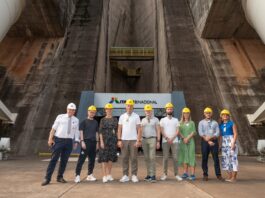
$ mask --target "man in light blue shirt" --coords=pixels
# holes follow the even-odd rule
[[[208,181],[208,158],[210,151],[211,153],[214,161],[214,165],[216,177],[220,180],[224,180],[223,179],[221,175],[219,160],[218,155],[219,144],[218,146],[218,138],[220,134],[219,126],[217,122],[216,121],[212,119],[212,109],[208,107],[204,109],[204,113],[205,119],[204,119],[199,122],[198,129],[199,135],[200,135],[202,139],[201,143],[202,159],[203,179],[204,181]]]

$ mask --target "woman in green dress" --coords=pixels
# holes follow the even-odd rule
[[[196,179],[195,174],[195,167],[196,163],[195,154],[195,145],[194,136],[196,135],[196,131],[195,124],[191,119],[190,113],[190,109],[186,107],[182,109],[182,115],[180,123],[179,132],[181,139],[179,147],[178,161],[180,165],[183,164],[184,172],[182,176],[183,179],[187,179],[194,180]],[[190,174],[189,176],[188,169],[190,169]]]

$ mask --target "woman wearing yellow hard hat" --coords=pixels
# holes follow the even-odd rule
[[[196,134],[196,130],[195,123],[191,120],[191,116],[190,114],[191,112],[189,108],[185,107],[182,111],[182,115],[181,117],[179,130],[181,138],[179,150],[178,159],[179,164],[183,164],[184,172],[182,176],[183,179],[195,180],[196,179],[195,174],[195,167],[196,163],[195,156],[195,144],[194,137]],[[190,176],[188,173],[188,168],[190,168]]]
[[[235,182],[237,177],[238,167],[238,147],[237,142],[236,144],[238,134],[237,132],[237,128],[235,124],[230,118],[230,113],[227,109],[223,109],[220,114],[221,120],[220,126],[219,124],[221,134],[220,137],[221,146],[222,154],[222,169],[228,172],[228,177],[225,181],[231,182]]]
[[[117,118],[116,118],[112,116],[113,106],[113,105],[109,103],[105,105],[105,108],[106,116],[100,120],[99,133],[100,145],[98,161],[100,163],[102,163],[103,175],[102,182],[105,183],[109,181],[113,181],[114,180],[111,174],[112,164],[112,162],[116,162],[117,160],[117,151],[116,147],[117,143],[117,132],[118,122]]]
[[[94,166],[95,164],[96,152],[98,145],[98,123],[94,118],[96,114],[97,108],[93,105],[92,105],[88,107],[88,117],[80,123],[79,129],[80,131],[81,149],[76,168],[76,173],[75,182],[78,183],[81,181],[80,178],[81,170],[86,158],[88,158],[89,162],[88,171],[88,175],[86,179],[86,180],[91,181],[96,181],[96,179],[93,174]]]

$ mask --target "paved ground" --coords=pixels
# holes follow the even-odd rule
[[[118,180],[121,176],[121,167],[120,162],[116,163],[113,168],[113,175],[115,181],[105,184],[101,183],[101,171],[100,164],[96,164],[95,175],[99,180],[93,183],[84,181],[79,184],[73,183],[74,175],[74,170],[76,163],[74,159],[69,163],[65,174],[65,178],[69,182],[66,184],[59,184],[53,179],[50,185],[43,187],[40,184],[42,180],[48,163],[45,158],[25,159],[11,159],[8,161],[0,161],[0,197],[50,197],[91,197],[98,197],[102,198],[107,197],[139,197],[137,198],[146,197],[158,198],[175,197],[225,197],[265,197],[265,163],[256,162],[255,157],[240,157],[240,172],[238,182],[233,184],[217,181],[214,176],[211,159],[210,162],[210,179],[207,183],[202,181],[200,165],[200,159],[198,157],[197,180],[193,182],[188,181],[178,182],[173,178],[171,162],[170,165],[169,179],[165,182],[159,181],[153,184],[143,181],[145,174],[145,166],[142,155],[139,158],[139,178],[142,180],[136,184],[130,182],[125,184],[118,183]],[[157,176],[160,176],[162,172],[162,158],[157,156]],[[85,163],[83,168],[82,177],[85,180],[86,174],[87,163]]]

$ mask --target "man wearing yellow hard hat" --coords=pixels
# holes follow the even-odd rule
[[[160,121],[161,132],[163,137],[162,143],[163,157],[163,174],[160,179],[163,181],[167,179],[168,167],[168,161],[170,153],[170,149],[172,153],[173,166],[174,170],[174,175],[178,181],[182,181],[182,179],[178,174],[178,164],[177,160],[179,140],[178,137],[179,123],[178,119],[173,117],[173,115],[174,107],[172,103],[167,103],[165,106],[166,113],[166,117],[162,118]]]
[[[94,118],[96,114],[97,108],[93,105],[92,105],[88,107],[88,117],[84,120],[81,122],[79,127],[80,133],[81,149],[76,168],[76,173],[75,182],[78,183],[81,181],[80,178],[81,170],[86,158],[88,157],[89,164],[88,167],[88,175],[86,179],[88,181],[96,181],[96,179],[93,174],[94,166],[95,164],[96,152],[98,145],[99,138],[98,135],[98,123]]]
[[[128,99],[126,102],[126,113],[122,114],[119,119],[118,126],[118,145],[121,149],[122,155],[122,161],[123,175],[121,179],[120,178],[120,182],[127,182],[130,180],[129,175],[129,159],[131,162],[131,175],[132,175],[131,179],[134,183],[139,181],[137,176],[138,166],[137,157],[138,147],[141,146],[141,136],[140,123],[140,119],[139,115],[133,112],[134,105],[134,101],[132,99]]]
[[[142,143],[146,165],[147,171],[147,175],[144,180],[152,182],[156,182],[156,169],[155,165],[156,149],[160,149],[160,129],[159,122],[158,118],[154,117],[153,114],[153,109],[152,105],[148,104],[144,106],[145,118],[142,119],[141,123],[142,135],[142,139],[143,137]]]
[[[214,162],[215,173],[217,178],[218,179],[222,181],[223,179],[221,175],[220,165],[219,160],[218,154],[219,150],[218,140],[220,133],[219,127],[218,123],[214,120],[212,118],[213,112],[211,108],[207,106],[204,110],[204,116],[205,118],[199,122],[198,129],[199,134],[201,137],[201,143],[202,161],[203,179],[204,181],[208,181],[208,159],[209,153],[211,153],[213,158]]]

